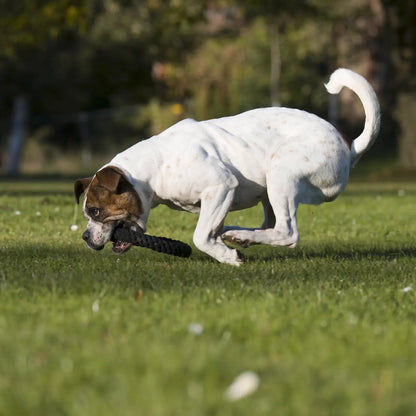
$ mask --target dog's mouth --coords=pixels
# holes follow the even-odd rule
[[[113,242],[113,246],[112,249],[115,254],[122,254],[129,250],[131,248],[132,244],[132,243],[127,242],[120,240],[116,240],[118,241]]]
[[[96,245],[90,242],[87,242],[87,246],[91,249],[96,251],[100,251],[100,250],[104,249],[104,245]]]
[[[115,254],[122,254],[129,250],[132,246],[133,244],[129,242],[122,240],[117,239],[114,237],[114,233],[117,228],[121,228],[130,226],[131,222],[129,221],[120,221],[116,227],[113,231],[112,237],[111,240],[113,242],[113,246],[112,249]]]

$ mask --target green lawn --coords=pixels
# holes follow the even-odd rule
[[[88,250],[80,237],[85,225],[80,206],[76,208],[78,231],[69,230],[75,216],[71,181],[1,181],[0,186],[0,415],[143,415],[147,416],[170,415],[309,415],[411,415],[416,411],[416,185],[402,183],[350,184],[337,201],[320,206],[301,206],[299,213],[301,241],[296,249],[255,247],[244,250],[248,262],[240,268],[219,264],[195,248],[190,259],[180,259],[136,247],[120,258],[112,254],[110,245],[100,252]],[[160,207],[151,213],[148,232],[191,242],[196,216]],[[246,370],[254,371],[260,377],[260,385],[253,394],[235,402],[228,401],[224,393],[235,377]],[[261,207],[231,214],[228,223],[252,226],[262,224]],[[200,336],[187,330],[190,323],[199,323],[204,330]]]

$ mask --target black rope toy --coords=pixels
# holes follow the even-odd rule
[[[180,257],[189,257],[192,251],[191,247],[187,244],[177,240],[161,237],[152,236],[144,233],[137,225],[129,223],[124,223],[115,229],[111,241],[116,242],[119,240],[130,243],[134,245],[144,247],[159,252]]]

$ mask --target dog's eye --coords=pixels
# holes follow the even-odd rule
[[[98,218],[100,216],[101,212],[99,208],[92,208],[91,207],[90,212],[91,217],[96,218]]]

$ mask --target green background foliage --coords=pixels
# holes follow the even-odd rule
[[[47,144],[79,154],[85,146],[78,120],[80,110],[89,115],[89,146],[102,151],[101,162],[106,161],[114,143],[124,146],[155,133],[183,117],[207,118],[227,115],[274,103],[306,110],[328,118],[328,96],[322,85],[336,67],[345,66],[361,72],[374,86],[382,104],[383,127],[373,155],[397,153],[399,163],[408,168],[413,165],[413,136],[410,117],[405,110],[414,106],[415,31],[412,18],[415,12],[412,0],[399,2],[352,0],[346,8],[342,1],[235,1],[191,2],[180,0],[165,3],[161,1],[82,0],[76,1],[60,0],[11,2],[4,0],[0,4],[0,24],[2,31],[0,42],[0,144],[4,145],[10,130],[9,121],[15,97],[24,96],[28,99],[31,117],[27,130],[29,140],[34,140],[41,146]],[[141,126],[127,123],[129,133],[115,121],[108,134],[102,134],[91,120],[96,110],[111,109],[107,119],[112,121],[116,109],[139,104],[143,111]],[[349,138],[355,137],[362,127],[363,117],[361,106],[347,94],[341,97],[338,125]],[[158,122],[145,118],[148,105]],[[23,172],[29,172],[28,164],[23,160]],[[172,113],[170,109],[179,107],[183,109]]]

